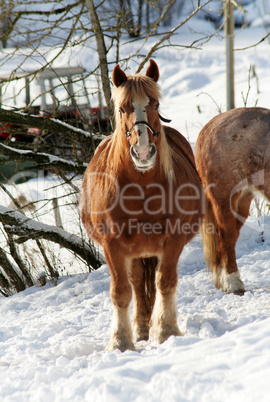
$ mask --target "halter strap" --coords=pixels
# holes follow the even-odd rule
[[[171,119],[167,119],[162,116],[159,114],[159,116],[160,120],[166,123],[170,123],[171,121]]]
[[[161,132],[156,132],[150,125],[148,122],[144,121],[137,121],[139,122],[135,122],[129,131],[125,132],[125,135],[127,138],[130,137],[131,133],[136,126],[140,125],[144,125],[148,127],[152,132],[153,136],[157,139],[160,133]]]

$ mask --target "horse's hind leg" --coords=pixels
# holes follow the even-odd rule
[[[132,263],[131,280],[133,288],[134,294],[134,304],[133,329],[133,336],[135,341],[148,340],[149,336],[149,323],[151,315],[151,306],[150,301],[146,294],[145,277],[145,268],[141,258],[135,258]]]
[[[231,201],[230,210],[228,209],[226,214],[216,216],[218,225],[218,244],[216,254],[216,263],[213,269],[213,275],[216,288],[217,287],[228,293],[234,293],[239,295],[243,295],[245,291],[244,285],[240,277],[239,271],[236,262],[235,247],[239,234],[240,230],[247,218],[251,201],[253,197],[252,193],[242,193],[244,194],[239,194]]]
[[[176,297],[177,275],[177,265],[179,256],[178,252],[176,256],[174,249],[170,248],[169,252],[164,250],[164,254],[157,268],[156,277],[156,298],[152,314],[150,326],[150,338],[154,339],[159,343],[161,343],[168,339],[171,335],[180,336],[181,334],[177,324]]]
[[[132,333],[129,312],[129,307],[132,297],[132,289],[128,275],[128,271],[131,267],[126,266],[126,261],[124,257],[120,257],[116,251],[113,253],[107,253],[104,247],[105,256],[109,266],[111,275],[111,286],[110,290],[114,313],[113,321],[113,325],[111,337],[106,349],[106,350],[111,351],[119,348],[122,352],[128,349],[135,350],[132,340]]]
[[[230,225],[228,219],[226,224],[218,228],[218,242],[216,260],[216,265],[212,267],[213,271],[213,277],[216,288],[221,288],[224,292],[237,294],[241,295],[245,293],[244,285],[241,279],[237,266],[235,252],[235,245],[238,237],[235,220],[232,220]]]

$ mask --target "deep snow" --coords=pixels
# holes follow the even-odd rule
[[[112,309],[109,294],[110,279],[107,264],[91,274],[80,274],[62,277],[57,287],[49,283],[44,287],[33,287],[6,299],[1,299],[0,308],[1,324],[0,335],[1,377],[0,392],[2,401],[200,401],[269,401],[270,349],[270,289],[269,256],[270,236],[265,235],[265,241],[261,242],[255,217],[244,229],[237,246],[238,265],[247,290],[243,297],[225,294],[214,287],[205,271],[200,241],[198,237],[186,247],[180,260],[177,305],[180,328],[184,336],[170,339],[161,345],[145,342],[137,343],[137,352],[128,351],[124,353],[117,351],[110,353],[104,351],[109,338]],[[270,220],[268,216],[265,225],[270,235]]]
[[[107,264],[91,274],[84,273],[68,256],[62,261],[64,275],[56,287],[50,283],[43,287],[34,287],[8,298],[0,297],[0,401],[40,402],[65,401],[117,402],[138,401],[150,402],[159,401],[235,401],[240,402],[269,401],[270,350],[270,217],[266,215],[257,218],[254,206],[252,215],[242,230],[236,249],[238,266],[247,291],[243,297],[227,294],[215,289],[205,268],[201,244],[199,235],[186,246],[179,261],[179,281],[177,293],[177,305],[180,329],[185,336],[171,338],[161,345],[150,342],[138,342],[136,352],[106,352],[105,348],[109,338],[112,314],[112,308],[109,293],[110,276]],[[171,48],[163,48],[155,56],[160,69],[160,83],[163,90],[162,113],[173,120],[171,125],[180,131],[194,144],[201,127],[212,117],[218,113],[218,106],[225,112],[225,64],[224,41],[216,38],[204,45],[203,50],[177,51]],[[258,106],[269,107],[270,82],[269,77],[269,43],[266,39],[259,47],[235,52],[236,106],[243,106],[242,91],[244,98],[248,90],[247,81],[250,65],[255,66],[260,92],[257,93],[256,77],[251,78],[248,105],[253,106],[258,98]],[[35,200],[52,198],[50,191],[43,190],[53,185],[44,179],[42,183],[34,180],[21,187],[20,191]],[[236,48],[255,43],[267,33],[256,21],[256,27],[236,33]],[[62,216],[65,228],[77,234],[77,212],[62,205]],[[182,43],[190,39],[190,32],[186,27],[174,40]],[[47,223],[54,220],[47,209],[40,219]],[[86,63],[91,60],[91,55],[86,54],[80,59]],[[202,28],[207,25],[198,20],[192,23]],[[3,205],[9,206],[7,198],[1,195]],[[135,61],[131,67],[134,72]]]

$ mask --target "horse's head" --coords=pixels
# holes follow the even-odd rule
[[[144,172],[152,168],[155,164],[157,152],[157,148],[161,127],[159,115],[159,99],[161,95],[159,87],[157,83],[159,76],[159,70],[157,64],[152,59],[145,75],[137,74],[133,76],[126,76],[125,72],[120,69],[118,64],[113,71],[113,80],[115,87],[114,97],[116,112],[116,128],[125,139],[129,147],[129,152],[137,170]]]

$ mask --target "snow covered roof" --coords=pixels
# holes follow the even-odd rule
[[[3,74],[0,74],[0,80],[4,80],[2,81],[13,79],[18,79],[31,76],[35,74],[36,78],[45,79],[59,77],[67,76],[71,76],[83,74],[86,70],[82,67],[80,66],[76,66],[78,67],[61,67],[46,69],[42,71],[38,72],[34,71],[36,70],[30,71],[19,72],[15,74],[15,75],[7,73]]]

